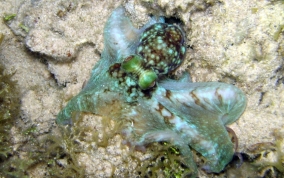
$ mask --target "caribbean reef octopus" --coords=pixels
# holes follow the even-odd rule
[[[93,68],[90,79],[80,93],[69,101],[66,107],[61,110],[56,119],[57,124],[63,125],[72,124],[75,115],[81,112],[90,112],[98,115],[110,117],[123,123],[122,133],[130,146],[143,148],[149,143],[165,141],[174,145],[179,149],[184,163],[192,170],[190,176],[197,177],[197,167],[193,159],[191,149],[197,150],[206,160],[202,168],[208,172],[220,172],[231,160],[234,154],[234,146],[226,129],[226,125],[233,123],[242,115],[246,106],[246,98],[243,92],[235,86],[226,83],[210,82],[192,83],[188,74],[184,73],[180,79],[170,79],[167,75],[180,66],[183,61],[186,49],[184,32],[179,26],[165,23],[163,18],[153,18],[139,30],[135,28],[125,14],[125,8],[119,7],[113,11],[104,28],[104,48],[100,60]]]

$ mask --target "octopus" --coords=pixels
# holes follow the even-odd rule
[[[188,73],[184,72],[179,79],[173,79],[168,76],[182,64],[186,52],[185,35],[182,29],[177,25],[165,23],[164,18],[153,18],[140,29],[135,28],[127,16],[123,7],[119,7],[113,11],[106,23],[104,30],[104,49],[98,62],[92,70],[90,79],[80,93],[69,101],[57,116],[56,121],[59,125],[72,125],[76,120],[76,114],[83,112],[89,112],[97,115],[110,117],[115,120],[122,121],[123,125],[121,132],[129,146],[142,149],[152,142],[169,142],[179,149],[184,164],[190,168],[190,177],[196,177],[198,173],[193,157],[192,149],[204,156],[205,162],[202,167],[205,171],[219,173],[231,161],[234,154],[234,145],[225,127],[240,118],[246,107],[246,96],[242,91],[233,85],[219,82],[192,82]]]

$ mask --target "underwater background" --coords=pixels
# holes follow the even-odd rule
[[[192,82],[204,82],[217,81],[231,84],[241,89],[247,97],[247,106],[243,115],[234,123],[229,126],[237,136],[237,149],[243,160],[236,155],[231,163],[220,173],[208,173],[201,169],[205,159],[193,150],[194,159],[197,165],[199,177],[282,177],[284,173],[284,89],[283,65],[284,47],[283,33],[284,23],[284,0],[273,1],[241,0],[233,2],[229,0],[164,1],[146,0],[112,1],[88,0],[75,0],[71,1],[61,0],[7,0],[0,3],[1,22],[0,31],[0,105],[0,141],[0,177],[147,177],[184,177],[190,168],[183,165],[179,149],[165,141],[148,145],[144,152],[134,150],[123,143],[122,123],[112,119],[113,115],[102,117],[88,113],[77,116],[78,120],[71,128],[57,125],[55,121],[57,115],[70,99],[79,93],[89,79],[92,68],[101,57],[104,46],[103,31],[105,23],[113,10],[120,6],[125,8],[126,14],[136,28],[141,28],[153,16],[165,16],[167,22],[179,25],[185,32],[186,53],[184,61],[174,74],[179,77],[183,71],[189,72]],[[119,106],[112,110],[122,110]]]

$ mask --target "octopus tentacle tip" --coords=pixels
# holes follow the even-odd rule
[[[125,57],[133,52],[138,42],[139,30],[134,27],[130,21],[124,14],[125,14],[125,10],[123,7],[119,7],[114,11],[113,12],[107,22],[104,29],[104,39],[105,49],[109,52],[111,56],[114,56],[114,58],[121,58]]]
[[[236,167],[239,168],[241,167],[244,162],[243,157],[243,155],[239,152],[235,152],[234,157],[237,157],[238,161],[239,162],[235,163]]]

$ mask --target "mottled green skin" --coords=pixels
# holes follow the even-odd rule
[[[77,113],[84,112],[89,112],[103,116],[110,117],[116,120],[122,121],[123,126],[122,133],[128,145],[141,149],[146,145],[153,142],[165,141],[174,144],[179,150],[183,158],[183,163],[191,169],[189,177],[197,177],[197,168],[192,155],[190,148],[194,149],[202,155],[205,159],[204,169],[209,172],[221,172],[232,158],[234,153],[234,147],[226,130],[225,126],[232,123],[238,119],[244,111],[246,106],[246,97],[242,91],[232,85],[217,82],[191,83],[189,77],[186,73],[180,80],[160,79],[160,74],[164,75],[173,70],[180,65],[185,50],[182,49],[184,39],[180,39],[180,36],[170,35],[165,43],[172,41],[175,46],[167,45],[157,53],[156,46],[151,46],[160,34],[168,34],[167,30],[171,31],[173,26],[159,23],[160,21],[148,24],[140,30],[135,29],[124,15],[124,8],[118,8],[113,13],[107,22],[104,30],[105,48],[102,54],[102,58],[94,68],[90,80],[84,89],[76,96],[69,101],[65,108],[61,110],[57,117],[56,122],[61,125],[70,124],[75,121]],[[156,84],[145,90],[139,86],[139,75],[147,70],[151,70],[155,71],[158,77]],[[139,59],[144,59],[143,65],[132,61],[133,57],[128,56],[140,56]],[[171,48],[181,52],[170,56],[168,52]],[[160,55],[163,60],[152,60],[151,53],[156,57]],[[143,44],[150,47],[151,51],[147,51]],[[154,28],[155,33],[147,32]],[[150,25],[157,23],[160,27]],[[148,34],[150,38],[144,35]],[[139,49],[142,45],[143,49]]]

